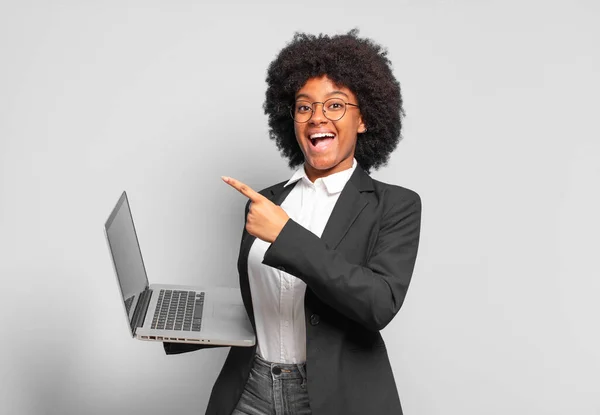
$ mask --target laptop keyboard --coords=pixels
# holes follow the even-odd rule
[[[199,332],[201,329],[202,316],[205,292],[174,290],[169,290],[161,289],[159,294],[158,301],[151,325],[151,329],[186,331],[192,331]]]

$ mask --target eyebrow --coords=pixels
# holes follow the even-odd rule
[[[346,96],[346,98],[349,98],[349,96],[345,93],[342,91],[338,90],[334,90],[325,95],[327,96],[325,97],[329,97],[333,95],[340,94]],[[301,93],[303,94],[297,94],[295,98],[295,99],[302,98],[311,99],[309,95],[307,94]]]

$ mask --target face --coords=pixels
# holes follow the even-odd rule
[[[322,104],[315,104],[313,114],[309,121],[304,123],[294,122],[296,138],[305,158],[305,171],[311,181],[352,167],[357,138],[357,134],[365,131],[365,127],[358,107],[347,105],[345,114],[340,120],[332,121],[325,117]],[[347,88],[334,84],[327,76],[316,78],[311,78],[296,92],[296,99],[311,102],[323,102],[331,98],[339,98],[345,102],[358,105],[357,99],[353,92]]]

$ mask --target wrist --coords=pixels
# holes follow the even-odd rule
[[[277,230],[272,237],[272,240],[268,242],[272,243],[275,242],[275,241],[289,220],[291,218],[287,217],[281,222],[281,223]]]

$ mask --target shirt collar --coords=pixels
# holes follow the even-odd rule
[[[329,194],[333,194],[341,192],[354,171],[356,169],[357,163],[356,159],[353,159],[352,167],[343,171],[335,173],[317,180],[321,180],[325,186]],[[303,164],[292,176],[288,182],[283,186],[286,187],[297,182],[297,181],[302,180],[307,184],[314,185],[307,176]]]

